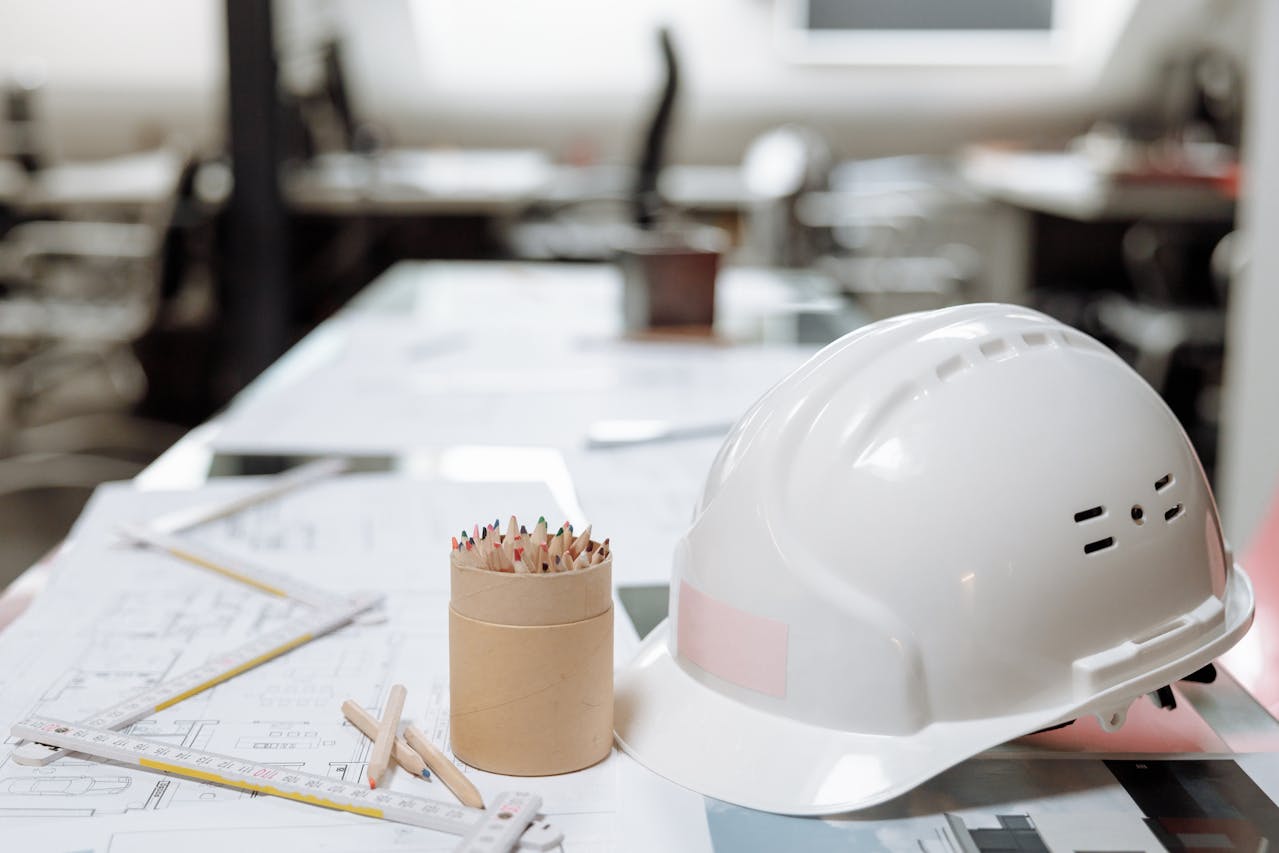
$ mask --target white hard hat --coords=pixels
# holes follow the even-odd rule
[[[877,804],[1000,742],[1092,713],[1110,730],[1121,725],[1130,702],[1203,667],[1237,641],[1253,620],[1252,586],[1223,545],[1216,507],[1198,459],[1177,421],[1155,392],[1109,350],[1088,336],[1027,308],[990,304],[963,306],[880,321],[835,341],[763,396],[734,427],[715,460],[690,529],[675,550],[668,620],[650,635],[616,682],[615,727],[621,747],[654,772],[700,793],[747,807],[790,814],[828,814]]]

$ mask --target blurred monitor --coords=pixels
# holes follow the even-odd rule
[[[777,28],[780,44],[787,58],[798,62],[853,64],[936,65],[1049,64],[1060,60],[1065,7],[1078,0],[779,0]]]
[[[807,26],[813,30],[874,31],[1048,31],[1052,29],[1052,0],[891,0],[806,0]]]

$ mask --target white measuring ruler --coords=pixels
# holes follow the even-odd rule
[[[474,853],[509,850],[516,846],[545,850],[560,844],[563,835],[545,822],[533,827],[542,799],[529,793],[505,793],[498,796],[486,811],[351,783],[271,765],[245,761],[228,756],[163,743],[41,717],[30,717],[11,726],[12,735],[51,744],[71,752],[321,806],[464,836],[458,849]]]
[[[276,629],[257,637],[230,651],[217,655],[195,668],[147,688],[83,721],[83,725],[101,729],[118,729],[149,716],[281,655],[318,637],[329,633],[351,622],[361,613],[379,603],[381,596],[369,596],[361,599],[347,600],[327,608],[307,611]],[[64,752],[39,743],[23,743],[13,750],[13,760],[26,765],[44,765],[61,756]]]
[[[314,607],[330,607],[343,600],[340,596],[307,583],[284,573],[272,570],[246,560],[226,554],[208,545],[158,531],[150,525],[135,524],[120,527],[121,534],[132,541],[160,550],[180,559],[270,594],[299,601]]]
[[[175,510],[152,520],[149,524],[151,528],[166,534],[173,534],[235,513],[241,510],[266,501],[298,488],[343,472],[349,465],[348,460],[339,458],[323,458],[296,467],[266,478],[252,490],[228,499]]]

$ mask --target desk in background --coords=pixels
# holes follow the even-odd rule
[[[1229,221],[1233,218],[1235,202],[1219,183],[1168,176],[1150,176],[1142,178],[1104,173],[1095,167],[1089,158],[1082,154],[1060,152],[1027,152],[978,150],[961,161],[960,176],[974,189],[996,200],[1031,211],[1082,221],[1154,219],[1166,221]]]
[[[534,149],[393,149],[368,155],[348,153],[325,154],[294,166],[285,175],[284,192],[290,206],[300,213],[334,215],[509,215],[535,204],[565,205],[605,198],[628,198],[633,189],[634,171],[622,166],[575,166],[553,163],[545,152]],[[662,171],[659,185],[664,198],[677,208],[738,213],[751,201],[738,166],[671,166]]]

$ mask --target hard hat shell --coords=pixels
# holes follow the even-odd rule
[[[734,427],[712,465],[701,501],[674,557],[669,619],[650,635],[616,682],[616,734],[621,747],[655,772],[698,792],[744,806],[789,814],[828,814],[882,803],[991,745],[1090,713],[1117,728],[1132,700],[1199,669],[1236,642],[1252,622],[1252,585],[1224,548],[1215,504],[1196,454],[1176,419],[1155,392],[1115,354],[1090,337],[1030,309],[982,303],[894,318],[858,330],[829,345],[763,396]]]

